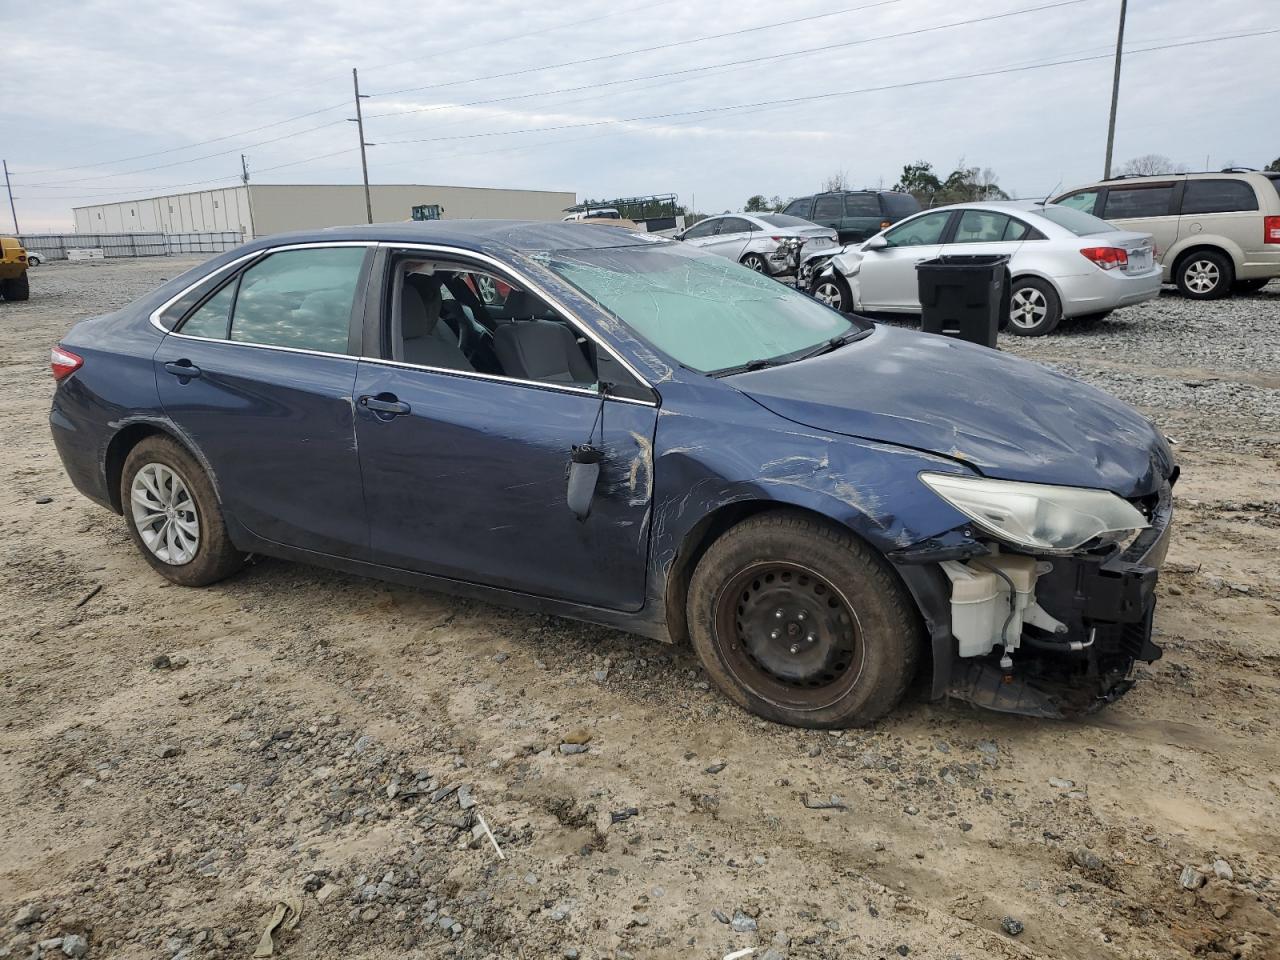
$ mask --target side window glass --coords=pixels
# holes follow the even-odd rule
[[[726,218],[721,221],[721,226],[719,232],[719,236],[749,232],[750,228],[749,223],[741,218]]]
[[[1091,190],[1076,193],[1059,199],[1054,203],[1088,213],[1093,214],[1099,191]]]
[[[906,246],[931,245],[940,243],[942,234],[951,215],[951,211],[940,211],[920,216],[888,231],[884,236],[890,246]]]
[[[810,198],[803,198],[792,202],[782,211],[786,215],[799,217],[805,219],[809,219]]]
[[[227,339],[230,314],[237,284],[235,280],[225,285],[198,309],[190,315],[180,328],[182,334],[213,339]]]
[[[1174,188],[1174,184],[1163,184],[1150,187],[1111,187],[1108,192],[1102,217],[1108,220],[1163,216],[1170,215],[1170,203]]]
[[[1002,240],[1010,218],[1003,214],[986,211],[967,209],[961,214],[953,243],[973,243],[998,242]]]
[[[843,199],[839,194],[834,195],[826,195],[818,197],[815,202],[814,219],[818,221],[840,220],[843,216]]]
[[[1251,185],[1245,181],[1221,179],[1190,179],[1186,182],[1182,203],[1182,215],[1229,212],[1254,211],[1258,209],[1257,197]]]
[[[1020,241],[1026,239],[1033,239],[1027,235],[1031,232],[1030,226],[1024,222],[1010,217],[1006,226],[1003,237],[1003,241]]]
[[[249,269],[242,275],[231,324],[230,340],[340,354],[347,353],[351,312],[366,251],[364,247],[336,247],[285,251],[274,254]]]
[[[702,238],[713,235],[720,222],[719,220],[704,220],[690,228],[685,232],[684,236],[691,239]]]
[[[871,218],[880,219],[882,215],[878,196],[874,194],[846,194],[844,198],[845,216],[852,217]]]

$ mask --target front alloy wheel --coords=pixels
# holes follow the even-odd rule
[[[1058,325],[1061,319],[1061,304],[1053,287],[1044,281],[1033,278],[1020,278],[1014,282],[1010,301],[1009,324],[1010,332],[1020,336],[1042,336],[1052,332]]]
[[[823,277],[813,287],[813,294],[814,298],[832,308],[842,312],[849,312],[852,308],[851,299],[847,285],[837,277]]]

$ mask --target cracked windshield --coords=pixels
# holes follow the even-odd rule
[[[540,258],[548,267],[618,317],[648,341],[686,367],[702,372],[715,372],[803,352],[858,328],[837,312],[776,281],[723,258],[702,253],[676,243],[657,243],[650,245],[553,252]]]

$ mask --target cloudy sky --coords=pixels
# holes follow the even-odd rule
[[[1013,195],[1035,196],[1097,178],[1102,170],[1119,0],[662,0],[531,4],[523,0],[454,4],[311,0],[307,3],[0,1],[5,50],[4,91],[0,98],[0,155],[8,160],[22,230],[71,228],[71,206],[235,184],[243,151],[256,182],[358,183],[360,171],[351,103],[351,67],[359,67],[366,115],[371,181],[575,190],[581,199],[673,192],[702,211],[738,209],[751,194],[794,196],[814,191],[828,175],[843,170],[852,186],[892,186],[905,163],[924,158],[946,173],[959,162],[992,168]],[[1201,0],[1130,0],[1116,149],[1117,162],[1146,153],[1164,154],[1192,168],[1266,164],[1280,154],[1277,0],[1208,5]],[[1264,31],[1267,35],[1196,42]]]

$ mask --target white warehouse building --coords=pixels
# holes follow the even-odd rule
[[[237,231],[246,239],[289,231],[365,223],[367,219],[363,185],[285,185],[252,183],[233,187],[72,208],[77,234],[160,232],[172,234],[217,231]],[[573,192],[404,184],[370,185],[374,222],[409,221],[414,205],[439,205],[442,219],[489,218],[553,221],[562,219],[564,209],[577,203]]]

